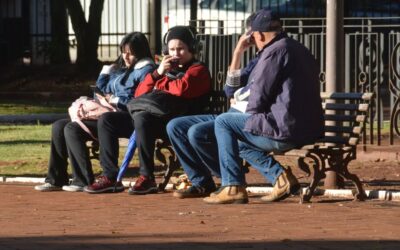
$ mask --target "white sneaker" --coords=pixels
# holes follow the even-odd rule
[[[62,190],[62,188],[58,186],[53,185],[49,183],[43,183],[45,184],[35,186],[34,188],[35,190],[43,192],[58,191]]]
[[[82,192],[84,188],[84,187],[76,185],[64,185],[63,187],[62,185],[62,190],[72,192]]]

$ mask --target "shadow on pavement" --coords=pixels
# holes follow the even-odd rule
[[[320,240],[300,241],[285,239],[278,241],[265,241],[231,242],[203,242],[186,241],[185,238],[197,237],[192,234],[184,234],[144,235],[137,234],[135,235],[118,235],[116,232],[113,236],[106,235],[84,236],[56,236],[20,237],[0,238],[0,249],[4,250],[13,249],[72,249],[146,249],[188,249],[192,250],[199,249],[342,249],[399,249],[400,245],[400,241],[380,240],[371,241],[365,240],[344,241],[338,240]],[[131,241],[141,241],[137,243]]]

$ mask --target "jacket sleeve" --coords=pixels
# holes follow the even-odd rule
[[[248,90],[251,84],[248,84],[248,80],[251,73],[257,63],[259,58],[257,56],[249,62],[248,63],[245,68],[241,69],[240,71],[240,75],[236,76],[233,76],[228,73],[227,75],[226,82],[224,89],[225,94],[228,98],[232,98],[234,95],[235,91],[244,86],[246,91]],[[234,81],[238,82],[235,84],[231,84],[229,83],[233,81]]]
[[[106,91],[108,83],[110,79],[110,75],[108,74],[100,74],[96,82],[96,86],[104,93],[107,93],[107,91]]]
[[[258,65],[254,69],[256,72],[253,74],[254,78],[251,83],[249,100],[247,107],[246,112],[250,114],[263,113],[267,112],[270,108],[273,96],[279,91],[279,86],[282,82],[282,78],[284,73],[285,67],[287,60],[287,55],[286,51],[275,51],[275,53],[269,55],[265,58],[260,58]]]
[[[126,106],[126,105],[132,98],[139,84],[145,79],[146,75],[147,75],[154,69],[154,65],[146,65],[144,67],[134,71],[133,83],[132,88],[129,89],[125,95],[121,95],[118,100],[118,107]]]
[[[134,93],[134,96],[137,97],[146,93],[151,92],[154,88],[157,80],[161,78],[157,72],[157,70],[154,70],[152,73],[148,73],[144,78],[142,82],[140,82],[136,89]]]
[[[248,82],[249,77],[251,73],[256,65],[259,59],[259,57],[257,56],[249,62],[246,66],[246,67],[241,70],[240,80],[241,84],[241,86],[246,86]]]

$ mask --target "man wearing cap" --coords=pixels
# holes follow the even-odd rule
[[[252,83],[250,89],[251,93],[245,113],[223,113],[215,119],[215,134],[217,139],[222,180],[222,187],[203,200],[208,204],[248,203],[248,198],[245,185],[245,175],[243,171],[241,158],[243,158],[261,173],[273,186],[272,193],[261,198],[262,202],[280,201],[299,189],[299,184],[289,167],[285,168],[268,153],[276,151],[286,151],[296,147],[311,143],[323,136],[323,113],[321,104],[318,75],[319,69],[315,59],[303,45],[287,36],[281,29],[280,21],[276,14],[266,8],[258,11],[252,23],[253,38],[259,51],[259,61],[251,73],[249,79]]]

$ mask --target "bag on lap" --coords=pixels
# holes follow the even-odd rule
[[[81,120],[97,120],[103,113],[110,112],[114,112],[117,110],[113,106],[108,103],[104,97],[100,97],[95,99],[94,98],[90,98],[86,96],[82,96],[74,101],[71,105],[68,110],[69,116],[70,114],[71,121],[76,122],[81,126],[83,130],[89,134],[93,139],[98,140],[91,132],[88,128]]]
[[[132,116],[135,112],[142,111],[146,111],[158,117],[168,119],[180,115],[185,114],[188,110],[188,100],[181,97],[175,96],[166,92],[158,90],[154,90],[153,92],[146,93],[136,98],[131,100],[127,105],[128,110]]]

